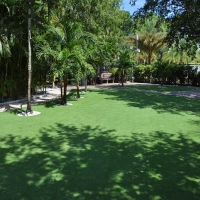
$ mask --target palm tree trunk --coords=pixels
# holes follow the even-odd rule
[[[64,80],[64,90],[63,99],[63,103],[64,105],[67,104],[67,78],[65,75]]]
[[[52,88],[56,87],[55,86],[55,75],[53,75]]]
[[[161,88],[163,85],[163,77],[161,77]]]
[[[63,90],[62,81],[60,81],[60,85],[61,93],[61,105],[64,105],[63,98]]]
[[[79,81],[77,81],[76,85],[77,89],[77,93],[76,97],[79,98],[80,98],[79,85]]]
[[[28,58],[28,89],[27,104],[27,108],[26,113],[32,113],[31,102],[31,86],[32,70],[32,62],[31,64],[32,60],[31,41],[31,3],[29,3],[28,16],[28,53],[29,51]]]
[[[121,76],[122,86],[124,86],[124,69],[122,69]]]
[[[148,54],[148,64],[151,65],[151,63],[152,53],[150,51]]]
[[[87,77],[86,75],[85,82],[85,92],[87,92]]]

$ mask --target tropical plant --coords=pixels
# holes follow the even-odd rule
[[[153,70],[152,65],[137,65],[134,69],[134,73],[135,81],[138,82],[151,82],[153,77],[152,76]]]
[[[200,4],[200,0],[159,0],[155,1],[147,0],[142,8],[135,12],[134,16],[144,16],[147,14],[145,13],[150,13],[157,14],[159,17],[164,18],[168,21],[169,31],[167,35],[167,41],[171,44],[173,44],[175,40],[176,41],[178,42],[180,38],[184,38],[186,36],[188,41],[190,40],[194,41],[194,45],[200,41],[200,26],[199,28],[200,20],[199,16]],[[134,6],[134,3],[138,0],[130,0],[130,1]]]
[[[185,45],[186,47],[187,43],[185,39],[180,39],[178,44],[173,44],[172,47],[170,47],[168,51],[164,52],[163,56],[163,60],[166,61],[167,61],[171,63],[182,64],[187,64],[191,62],[192,61],[192,57],[188,55],[188,53],[185,49]]]
[[[149,18],[147,18],[143,21],[138,20],[136,23],[136,31],[135,29],[136,34],[127,38],[129,44],[134,45],[135,45],[137,39],[138,43],[138,48],[147,53],[148,57],[148,64],[151,64],[153,56],[163,45],[163,42],[166,35],[166,26],[164,22],[159,27],[157,26],[158,22],[158,18],[157,16],[153,16]]]
[[[30,95],[36,92],[36,87],[42,85],[46,88],[46,81],[47,77],[52,79],[56,76],[61,80],[68,82],[69,76],[80,77],[90,76],[95,80],[101,66],[108,66],[109,69],[115,64],[116,56],[116,49],[115,47],[118,42],[115,38],[119,38],[130,33],[132,24],[131,16],[126,12],[120,10],[121,0],[101,0],[103,1],[89,0],[80,1],[74,0],[60,0],[56,1],[50,0],[2,0],[0,3],[0,94],[1,100],[8,98],[16,98],[28,96],[27,101],[27,112],[32,112]],[[63,104],[65,104],[65,92],[63,91],[67,87],[62,87],[62,96]],[[95,42],[90,41],[94,34],[97,39]],[[79,28],[72,30],[74,26],[79,26]]]
[[[119,49],[117,56],[118,54],[118,69],[120,70],[121,74],[121,80],[122,86],[124,86],[125,76],[125,74],[128,68],[132,68],[134,64],[133,58],[132,56],[132,52],[129,46],[120,46]]]

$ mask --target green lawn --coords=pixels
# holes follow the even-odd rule
[[[199,199],[200,193],[200,100],[166,95],[125,90],[100,90],[96,89],[89,92],[81,99],[70,101],[74,106],[55,106],[51,104],[34,106],[33,109],[42,113],[38,116],[30,117],[18,117],[12,112],[0,113],[0,199],[27,200],[31,199],[35,200],[67,200],[149,200],[195,200]]]
[[[185,86],[171,85],[165,85],[161,87],[160,85],[131,85],[133,86],[129,85],[124,87],[134,90],[151,90],[163,92],[168,91],[185,91],[196,90],[200,90],[200,88],[198,87]],[[112,88],[121,88],[121,86],[112,86]]]

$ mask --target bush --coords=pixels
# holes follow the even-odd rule
[[[135,81],[138,82],[147,82],[160,83],[162,82],[166,84],[184,84],[191,85],[195,86],[200,85],[200,72],[197,72],[197,67],[192,66],[190,65],[186,65],[170,64],[167,62],[163,62],[157,61],[159,62],[155,62],[152,66],[150,65],[139,65],[134,69],[134,73]]]
[[[135,81],[138,82],[147,82],[145,83],[149,82],[147,83],[151,82],[152,76],[152,66],[150,65],[139,65],[135,67],[134,72]]]

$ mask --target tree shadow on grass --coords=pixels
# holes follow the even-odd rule
[[[52,108],[58,104],[60,103],[60,98],[56,98],[56,99],[51,100],[44,103],[43,103],[46,108]],[[41,103],[41,105],[42,105],[42,104]]]
[[[200,100],[193,99],[184,97],[169,95],[145,92],[132,91],[128,90],[94,90],[92,91],[101,94],[107,95],[109,96],[105,99],[117,101],[115,100],[127,102],[127,105],[132,107],[145,108],[151,108],[162,114],[162,113],[167,112],[174,114],[182,114],[179,112],[186,112],[189,114],[200,116]]]
[[[129,137],[119,137],[115,136],[115,130],[104,130],[99,127],[84,126],[80,129],[75,126],[66,126],[62,124],[57,124],[54,126],[41,129],[39,136],[27,137],[15,137],[11,135],[0,139],[0,172],[1,176],[0,187],[0,199],[36,199],[40,200],[53,199],[58,199],[97,200],[95,199],[110,200],[119,199],[128,200],[139,199],[137,200],[155,199],[186,200],[191,199],[195,200],[199,199],[200,193],[200,144],[188,139],[184,136],[180,134],[173,135],[163,132],[155,132],[148,134],[138,133],[134,133]]]
[[[47,108],[54,108],[56,106],[60,105],[61,101],[61,99],[57,99],[53,100],[47,102],[39,104],[41,105],[45,104],[43,105]],[[70,102],[70,103],[78,100],[75,99],[69,98],[71,99],[67,99],[67,103]]]
[[[61,101],[61,99],[59,98],[52,100],[44,103],[45,107],[48,108],[52,108],[58,105],[60,105]],[[69,100],[70,104],[72,102],[77,101],[76,94],[76,90],[71,90],[67,95],[67,104]],[[82,93],[81,94],[82,96]]]
[[[24,112],[26,110],[17,108],[15,109],[8,110],[5,112],[9,112],[8,113],[16,115],[22,112],[23,111]]]

